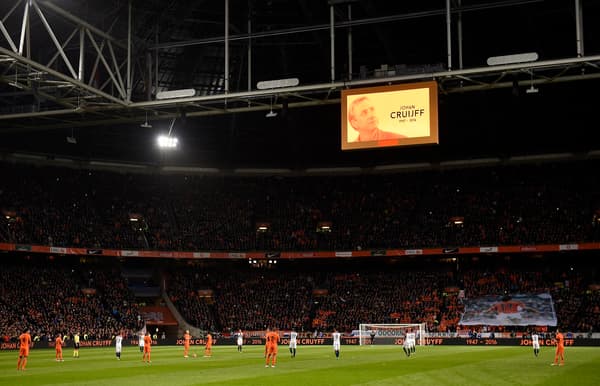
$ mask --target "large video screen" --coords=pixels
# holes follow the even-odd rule
[[[342,127],[341,142],[342,150],[360,149],[425,144],[439,144],[438,133],[438,90],[436,81],[425,82],[356,89],[343,90],[341,103],[342,113]]]

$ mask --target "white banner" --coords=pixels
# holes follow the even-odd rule
[[[561,251],[578,250],[579,248],[578,244],[560,244],[559,246],[559,250]]]
[[[480,247],[480,252],[483,253],[497,253],[498,251],[498,247]]]
[[[549,293],[544,293],[540,294],[515,294],[508,296],[504,296],[496,295],[464,300],[465,310],[464,314],[461,316],[460,325],[502,325],[506,326],[513,325],[525,326],[526,325],[549,326],[557,326],[557,320],[552,298]]]

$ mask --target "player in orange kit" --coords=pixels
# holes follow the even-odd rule
[[[211,357],[212,355],[212,349],[213,339],[211,334],[209,332],[206,337],[206,341],[204,357]]]
[[[272,331],[267,330],[266,337],[266,362],[265,367],[269,367],[269,361],[271,361],[271,367],[275,367],[276,363],[276,359],[278,348],[278,344],[280,337],[275,329]]]
[[[55,341],[55,350],[56,354],[55,355],[56,361],[60,361],[62,362],[64,361],[63,356],[63,352],[62,347],[64,342],[63,342],[61,334],[59,333],[56,338]]]
[[[188,358],[189,354],[189,352],[191,336],[188,329],[187,331],[186,329],[184,336],[183,335],[184,341],[184,358]]]
[[[564,364],[564,337],[557,327],[555,338],[556,340],[556,349],[554,362],[550,365],[554,366],[558,365],[563,366]],[[560,359],[560,364],[559,361],[559,357]]]
[[[142,361],[144,361],[148,363],[151,363],[151,351],[152,339],[149,332],[146,332],[146,334],[144,337],[144,349]]]
[[[26,366],[30,347],[32,342],[30,333],[29,329],[25,329],[19,337],[19,357],[17,366],[17,370],[26,370]]]

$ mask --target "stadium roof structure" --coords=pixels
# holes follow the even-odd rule
[[[540,0],[431,0],[411,2],[378,0],[169,0],[4,0],[0,5],[0,150],[4,153],[37,153],[55,157],[114,160],[170,165],[299,167],[431,161],[549,152],[585,152],[593,150],[599,139],[596,118],[597,94],[600,75],[600,2],[587,0],[558,1]],[[340,147],[340,93],[343,89],[420,81],[436,79],[440,92],[440,145],[405,149],[341,152]],[[157,150],[153,144],[155,135],[170,127],[180,139],[181,149],[169,152]],[[259,81],[298,79],[277,88],[258,88]],[[535,53],[536,61],[513,62],[522,53]],[[504,58],[504,62],[487,62],[490,57]]]

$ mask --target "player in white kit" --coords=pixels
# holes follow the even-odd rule
[[[416,349],[416,334],[413,332],[411,331],[406,334],[406,339],[408,342],[411,353],[415,353]]]
[[[298,333],[294,330],[293,329],[290,333],[289,349],[291,354],[291,356],[293,359],[296,355],[297,339]]]
[[[236,334],[237,338],[237,350],[238,352],[242,352],[243,344],[243,333],[240,328]]]
[[[336,330],[334,330],[333,334],[332,332],[333,344],[333,348],[335,353],[336,359],[339,359],[341,342],[341,334]]]
[[[144,345],[145,347],[144,338],[144,334],[139,333],[141,334],[138,337],[138,344],[140,352],[143,353],[144,351]]]
[[[116,356],[118,360],[121,360],[122,342],[123,338],[122,333],[119,333],[119,334],[115,336],[115,350]]]
[[[533,350],[536,357],[538,356],[540,350],[539,339],[539,335],[535,332],[534,331],[531,337]]]
[[[412,349],[412,345],[411,340],[409,336],[410,332],[408,332],[405,334],[405,338],[403,344],[403,351],[405,352],[406,356],[410,357],[411,353],[413,352]]]

